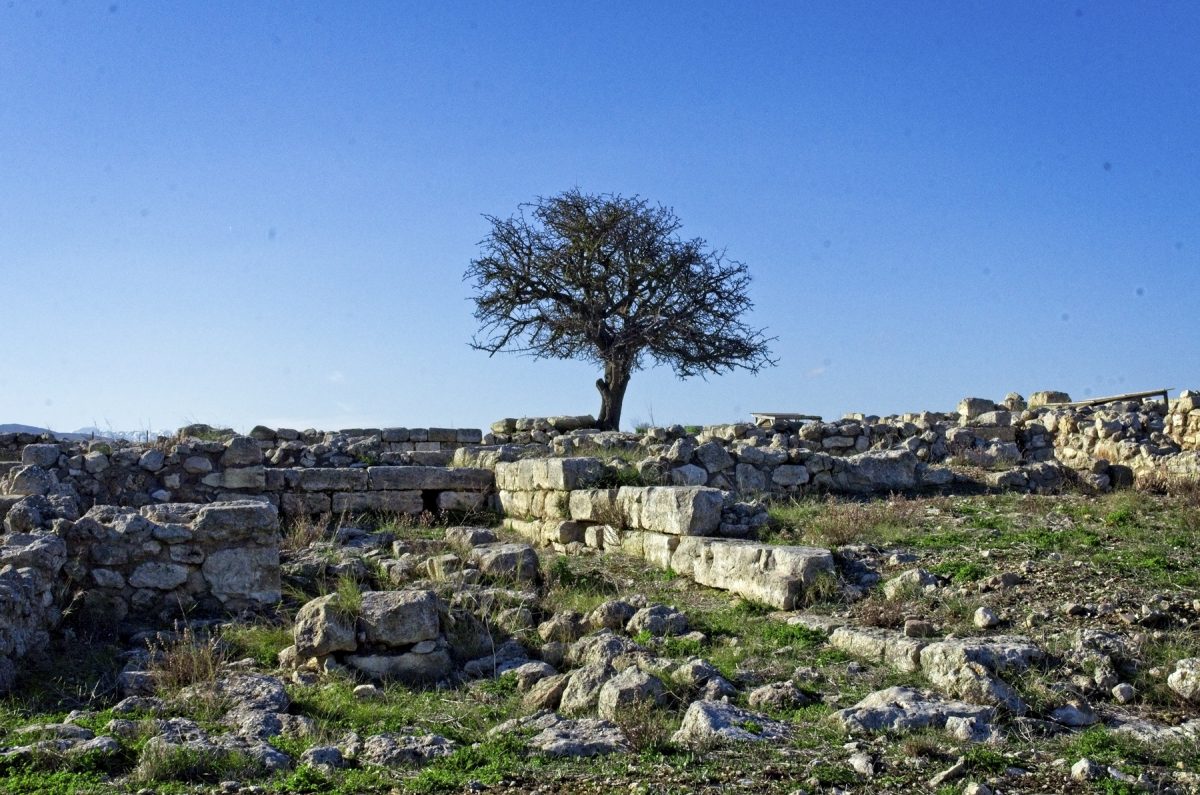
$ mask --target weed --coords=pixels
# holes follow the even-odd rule
[[[221,639],[227,647],[229,657],[237,659],[251,657],[260,667],[273,668],[277,665],[279,652],[292,643],[292,631],[286,626],[261,623],[259,624],[234,624],[224,627],[220,634]]]
[[[227,658],[227,650],[218,636],[199,633],[186,624],[179,628],[177,624],[177,632],[167,636],[159,636],[148,642],[151,654],[148,670],[158,688],[168,692],[174,691],[190,685],[215,681],[218,673]]]
[[[330,606],[342,616],[353,619],[358,617],[362,610],[363,592],[359,581],[351,575],[345,574],[338,578],[335,597]]]
[[[281,542],[281,552],[297,552],[308,548],[313,544],[324,539],[332,522],[332,517],[328,514],[324,514],[315,519],[309,516],[300,516],[293,519],[285,526]]]
[[[215,783],[224,780],[260,776],[265,772],[259,763],[244,753],[217,748],[200,748],[156,742],[150,742],[144,747],[138,763],[131,776],[133,780],[142,783],[182,781]]]
[[[669,738],[677,727],[678,721],[665,711],[659,708],[651,701],[639,701],[622,708],[616,718],[616,722],[625,736],[632,750],[639,753],[649,751],[663,751],[667,749]]]

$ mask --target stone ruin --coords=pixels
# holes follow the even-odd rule
[[[819,491],[859,494],[958,489],[1009,489],[1047,493],[1071,484],[1098,490],[1200,476],[1200,394],[1186,391],[1171,403],[1127,401],[1092,407],[1069,405],[1065,394],[1011,395],[1001,402],[967,397],[954,412],[879,417],[856,414],[831,422],[720,425],[691,430],[676,426],[627,433],[598,431],[589,416],[501,420],[486,433],[473,429],[350,429],[327,433],[258,427],[245,437],[196,425],[149,445],[101,440],[79,443],[19,434],[0,434],[0,688],[12,681],[14,661],[45,646],[64,615],[146,626],[165,625],[175,617],[234,614],[268,608],[280,600],[280,518],[370,513],[411,515],[492,511],[530,540],[566,553],[591,549],[618,550],[695,579],[782,608],[794,608],[805,589],[834,570],[828,550],[758,543],[752,536],[768,520],[762,500]]]

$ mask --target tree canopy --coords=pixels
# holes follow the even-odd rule
[[[479,330],[471,345],[492,355],[503,350],[544,358],[577,359],[598,363],[605,373],[595,384],[601,393],[600,428],[617,430],[629,376],[647,363],[670,366],[679,378],[719,373],[739,368],[754,372],[774,363],[763,330],[750,327],[742,318],[753,306],[747,292],[750,279],[746,266],[697,238],[680,237],[681,222],[672,209],[632,196],[585,194],[576,189],[520,206],[512,217],[485,216],[492,227],[463,278],[472,283]]]

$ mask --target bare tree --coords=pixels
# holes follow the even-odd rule
[[[671,208],[652,205],[638,197],[585,194],[576,189],[520,206],[516,215],[506,219],[486,215],[492,230],[480,244],[481,256],[472,261],[463,279],[473,282],[475,315],[482,327],[470,345],[491,354],[506,350],[540,358],[581,359],[602,365],[604,376],[595,382],[601,396],[600,428],[617,430],[629,377],[649,359],[655,364],[669,364],[680,379],[741,368],[753,372],[775,364],[762,331],[747,326],[741,318],[753,306],[746,292],[750,279],[745,265],[710,247],[700,238],[685,240],[677,234],[682,224]]]

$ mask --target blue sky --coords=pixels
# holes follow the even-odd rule
[[[769,328],[781,363],[770,371],[679,382],[665,369],[634,375],[623,421],[722,423],[762,410],[840,413],[951,409],[960,397],[1063,388],[1076,397],[1151,388],[1200,386],[1197,310],[1200,277],[1200,8],[1192,3],[358,3],[18,2],[0,8],[0,420],[56,427],[170,428],[188,421],[326,428],[389,425],[480,426],[502,416],[597,412],[596,373],[588,364],[485,355],[466,347],[475,326],[463,273],[488,227],[481,214],[509,215],[522,202],[570,188],[640,195],[675,208],[685,228],[748,264],[756,306],[750,322]]]

